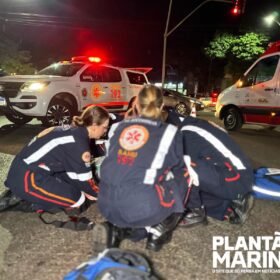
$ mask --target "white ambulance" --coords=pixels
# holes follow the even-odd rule
[[[106,107],[109,111],[123,111],[127,109],[133,97],[136,96],[143,85],[149,83],[145,74],[153,68],[124,68],[116,67],[102,63],[99,57],[74,57],[69,61],[65,61],[53,64],[40,71],[36,75],[6,76],[0,78],[0,111],[5,114],[8,119],[17,124],[23,124],[28,122],[35,117],[41,120],[44,125],[50,126],[70,123],[73,116],[88,106],[92,104]]]
[[[280,125],[280,65],[279,61],[280,55],[280,40],[275,43],[271,44],[265,53],[247,70],[242,78],[238,80],[235,84],[221,92],[217,100],[215,116],[223,120],[225,128],[228,130],[236,130],[242,127],[244,123],[256,124],[274,126]]]

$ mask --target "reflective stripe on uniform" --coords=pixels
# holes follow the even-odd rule
[[[85,199],[85,195],[84,192],[81,192],[81,196],[78,201],[74,204],[69,207],[72,207],[73,208],[81,206],[85,201],[86,197]]]
[[[67,172],[67,174],[70,179],[82,181],[86,181],[92,179],[92,171],[90,171],[86,173],[79,173],[71,172]]]
[[[50,171],[50,168],[44,164],[39,164],[38,166],[43,169],[49,171]]]
[[[117,119],[116,118],[116,117],[113,113],[109,113],[110,118],[113,120]]]
[[[157,173],[157,169],[158,169],[162,168],[165,158],[168,152],[175,135],[177,131],[176,127],[170,124],[169,124],[165,130],[161,140],[157,151],[155,155],[150,168],[146,170],[146,172],[144,180],[144,184],[149,184],[151,185],[155,183],[155,181]]]
[[[196,133],[199,135],[211,144],[214,145],[212,146],[218,150],[224,157],[229,158],[232,163],[238,170],[242,170],[246,169],[241,160],[230,151],[221,141],[212,134],[204,129],[201,128],[196,126],[187,125],[187,126],[182,127],[181,131],[191,131]]]
[[[114,123],[111,127],[108,134],[108,138],[109,140],[105,142],[106,154],[107,155],[108,155],[110,143],[110,141],[113,136],[115,131],[119,124],[120,123]]]
[[[199,186],[199,177],[198,175],[192,167],[191,164],[191,160],[190,156],[186,155],[183,156],[184,160],[186,167],[187,167],[190,179],[188,183],[188,186],[195,185],[195,186]]]
[[[28,157],[23,160],[28,164],[36,162],[48,153],[53,149],[60,145],[71,143],[74,143],[75,141],[74,137],[72,136],[66,136],[62,137],[59,137],[51,140],[44,145],[35,152]]]

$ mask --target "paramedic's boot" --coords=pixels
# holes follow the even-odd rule
[[[125,228],[125,238],[130,240],[134,242],[137,242],[148,237],[148,233],[146,229],[144,228],[135,228],[131,229],[127,228],[126,230]]]
[[[207,219],[205,211],[204,206],[201,206],[201,207],[189,209],[187,210],[182,219],[179,223],[178,226],[183,227],[190,227],[196,225],[201,224],[201,223],[206,225],[207,223]]]
[[[7,190],[0,198],[0,212],[3,211],[4,211],[15,206],[21,202],[21,198],[20,198],[15,195],[9,190]]]
[[[125,238],[126,234],[126,229],[119,228],[115,226],[109,222],[105,222],[100,224],[96,224],[93,229],[93,249],[94,255],[98,255],[101,252],[107,248],[118,248],[120,245],[121,241]]]
[[[252,196],[249,194],[232,201],[231,207],[230,207],[233,211],[228,215],[229,219],[228,219],[230,223],[235,224],[244,224],[248,216],[251,209],[252,209],[254,200]]]
[[[159,251],[163,246],[165,244],[171,241],[173,231],[178,223],[181,215],[182,214],[174,213],[158,225],[151,227],[149,231],[148,238],[146,246],[147,249],[155,251]]]

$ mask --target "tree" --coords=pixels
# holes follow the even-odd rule
[[[35,71],[35,69],[30,61],[31,59],[31,55],[29,51],[24,50],[20,50],[20,44],[10,39],[6,38],[0,41],[0,69],[5,72],[9,74],[11,73],[22,74],[33,74]]]
[[[260,55],[263,53],[268,42],[268,37],[262,34],[259,34],[251,32],[237,38],[233,41],[232,48],[232,54],[238,59],[245,61],[250,61],[254,60]]]
[[[205,55],[211,59],[211,61],[214,59],[224,60],[225,64],[224,71],[220,71],[225,75],[230,74],[233,80],[228,82],[231,83],[235,80],[239,78],[240,76],[257,57],[263,53],[268,42],[269,38],[263,34],[251,32],[242,35],[234,36],[234,35],[225,33],[216,35],[214,39],[209,44],[209,46],[204,49]]]
[[[216,36],[213,41],[210,42],[208,47],[205,48],[205,53],[208,57],[212,58],[227,58],[240,60],[245,61],[251,61],[255,59],[264,52],[266,46],[268,41],[268,37],[262,34],[251,32],[243,35],[236,36],[226,33]]]
[[[226,57],[230,50],[232,46],[233,42],[235,38],[233,35],[228,34],[224,33],[225,34],[216,35],[216,36],[213,41],[210,42],[208,47],[205,48],[205,53],[208,57],[212,59],[217,58],[226,58]]]

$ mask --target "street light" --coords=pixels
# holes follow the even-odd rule
[[[277,23],[279,27],[280,25],[280,24],[276,19],[278,15],[277,13],[274,13],[264,18],[264,20],[268,25],[272,25],[273,22]]]
[[[179,26],[205,4],[211,2],[218,2],[230,4],[234,3],[231,1],[233,0],[206,0],[199,5],[186,16],[174,27],[170,30],[169,29],[169,23],[171,14],[172,4],[172,0],[170,0],[169,5],[168,13],[165,30],[164,37],[163,51],[162,70],[162,88],[164,88],[165,76],[166,56],[167,44],[167,40],[168,36],[172,34]],[[244,3],[246,2],[245,0]]]

